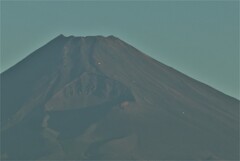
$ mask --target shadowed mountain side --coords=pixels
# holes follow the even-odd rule
[[[5,72],[1,74],[1,153],[2,159],[28,160],[49,159],[77,160],[81,159],[92,160],[115,160],[124,159],[141,160],[145,159],[156,160],[239,160],[239,101],[220,92],[173,69],[153,59],[117,38],[113,36],[105,37],[99,36],[77,37],[72,36],[68,37],[60,35]]]

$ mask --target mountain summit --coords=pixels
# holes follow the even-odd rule
[[[113,36],[106,37],[100,36],[77,37],[71,36],[67,37],[60,35],[6,71],[1,74],[1,158],[8,160],[119,160],[212,160],[216,159],[223,160],[239,160],[239,101],[220,92],[173,69],[153,59],[121,40]]]

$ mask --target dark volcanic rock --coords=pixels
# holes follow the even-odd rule
[[[142,160],[146,159],[154,160],[239,160],[239,101],[191,78],[151,58],[124,42],[113,36],[105,37],[100,36],[80,37],[66,37],[61,35],[42,47],[14,66],[1,74],[1,159],[17,160],[84,160],[121,160]]]

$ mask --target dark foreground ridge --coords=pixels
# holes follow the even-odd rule
[[[71,36],[67,37],[60,35],[39,49],[17,64],[1,74],[1,159],[12,160],[146,160],[239,160],[239,101],[185,75],[153,59],[117,38],[113,36],[104,37],[100,36],[77,37]]]

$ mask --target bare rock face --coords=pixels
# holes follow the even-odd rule
[[[105,76],[92,73],[83,73],[80,77],[66,85],[60,90],[46,103],[45,107],[46,111],[53,111],[73,109],[86,108],[93,106],[102,105],[100,104],[110,103],[114,105],[117,105],[125,101],[133,101],[134,97],[129,89],[121,83],[115,80],[109,78]]]
[[[78,37],[71,36],[67,37],[60,35],[5,72],[1,74],[1,159],[12,160],[117,160],[219,160],[239,160],[239,101],[226,95],[179,72],[147,56],[114,36],[104,37],[100,36]]]

